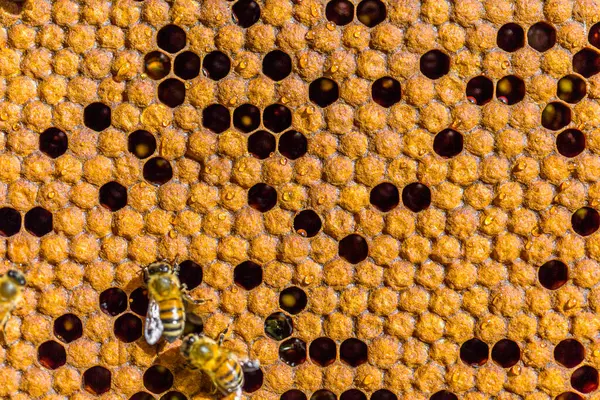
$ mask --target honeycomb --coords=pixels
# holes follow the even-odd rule
[[[204,374],[186,369],[176,343],[149,346],[142,336],[148,300],[142,277],[143,267],[159,259],[181,264],[180,277],[200,305],[190,304],[186,332],[200,332],[214,339],[229,326],[224,348],[260,361],[260,369],[245,372],[244,397],[263,400],[306,400],[599,399],[600,331],[600,213],[600,0],[114,0],[0,0],[0,272],[18,268],[28,277],[23,298],[6,325],[0,350],[0,399],[91,399],[172,400],[221,398]]]

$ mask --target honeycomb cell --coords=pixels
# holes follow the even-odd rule
[[[521,352],[519,347],[517,343],[509,339],[502,339],[493,346],[491,353],[491,357],[494,362],[504,368],[510,368],[518,363],[521,357]]]
[[[69,343],[74,341],[80,338],[83,334],[83,328],[82,323],[79,317],[74,314],[69,313],[61,316],[54,321],[54,335],[60,340],[65,343]]]
[[[376,80],[372,85],[371,90],[371,94],[374,102],[384,107],[388,108],[397,103],[401,100],[401,88],[400,84],[396,79],[389,77],[383,77]]]
[[[580,130],[574,129],[567,129],[559,134],[556,139],[556,146],[559,153],[564,156],[571,158],[576,156],[582,153],[585,149],[585,136]]]
[[[39,140],[39,149],[45,154],[54,159],[59,157],[67,151],[68,147],[68,138],[66,134],[61,130],[57,128],[48,128],[40,135]]]
[[[119,210],[126,206],[128,198],[127,189],[123,186],[117,182],[112,181],[105,184],[100,188],[99,193],[99,200],[100,204],[109,210],[114,212]]]
[[[434,152],[445,158],[451,158],[456,156],[462,152],[463,148],[463,135],[460,133],[452,129],[445,129],[434,136],[433,146]]]
[[[143,130],[138,130],[128,135],[128,151],[137,157],[137,158],[144,159],[152,155],[156,150],[157,146],[156,139],[153,134],[147,131]]]
[[[431,191],[427,186],[417,182],[414,182],[404,187],[402,193],[402,200],[405,207],[414,212],[418,212],[422,211],[426,209],[430,206],[431,202]]]
[[[323,108],[327,107],[337,101],[339,97],[339,88],[337,83],[333,80],[328,78],[323,77],[315,80],[309,85],[309,97],[312,102]]]
[[[144,165],[143,170],[143,175],[144,179],[148,181],[157,185],[161,185],[171,180],[173,176],[173,171],[170,163],[165,159],[161,157],[153,157],[147,161]]]
[[[384,182],[371,189],[370,196],[370,203],[379,210],[383,212],[387,212],[397,207],[399,203],[400,199],[400,194],[398,188],[393,184],[388,182]]]
[[[559,363],[567,368],[573,368],[577,366],[584,361],[585,354],[585,350],[583,346],[580,342],[575,339],[565,339],[556,345],[554,352],[554,359]]]
[[[571,220],[571,224],[574,231],[578,234],[582,236],[588,236],[592,234],[597,231],[600,226],[600,214],[595,209],[588,207],[582,207],[573,213]]]
[[[294,130],[290,130],[282,134],[279,138],[278,149],[280,154],[289,159],[295,160],[305,155],[308,149],[308,142],[305,136],[300,132]]]
[[[169,56],[160,51],[154,51],[145,55],[144,60],[144,70],[147,76],[154,80],[160,80],[170,74],[171,68],[171,61]]]
[[[325,15],[328,20],[334,23],[339,26],[343,26],[348,24],[353,21],[354,15],[354,4],[347,0],[332,0],[327,3],[325,11]]]
[[[310,343],[309,350],[309,355],[311,360],[318,365],[324,367],[334,363],[337,357],[337,347],[335,342],[331,339],[327,337],[321,337],[314,340]]]
[[[185,51],[177,55],[174,62],[174,73],[182,79],[187,80],[193,79],[197,77],[200,73],[201,61],[199,56],[193,52],[189,51]]]
[[[586,94],[586,84],[585,80],[576,75],[567,75],[559,80],[557,86],[557,97],[565,102],[573,104],[578,102],[584,98]]]
[[[447,74],[448,74],[450,67],[450,58],[446,54],[439,50],[430,50],[421,56],[420,61],[420,71],[428,78],[434,80],[438,79]]]
[[[573,392],[565,392],[555,397],[555,400],[583,400],[585,399],[581,396]]]
[[[161,396],[160,400],[187,400],[187,397],[183,394],[181,392],[175,391],[171,391]]]
[[[573,71],[581,75],[586,78],[589,78],[594,75],[600,72],[600,55],[597,51],[588,48],[584,48],[578,52],[573,56]]]
[[[270,78],[275,81],[280,81],[287,77],[291,73],[292,67],[292,61],[290,56],[284,52],[280,50],[273,50],[266,55],[263,60],[262,69],[264,74]]]
[[[111,372],[107,369],[101,366],[95,366],[86,370],[83,375],[83,386],[85,390],[93,394],[98,395],[102,394],[110,390],[111,384]]]
[[[38,237],[42,237],[49,233],[53,230],[53,216],[51,212],[41,207],[34,207],[25,214],[24,219],[24,225],[26,230],[33,235]]]
[[[370,399],[373,400],[397,400],[398,398],[394,393],[389,390],[385,389],[381,389],[376,391],[371,395]]]
[[[176,53],[183,49],[186,45],[186,34],[184,30],[180,27],[172,24],[169,24],[160,29],[157,34],[157,44],[159,48],[172,54]]]
[[[255,130],[260,126],[261,120],[260,109],[252,104],[243,104],[235,109],[233,113],[233,125],[239,130],[245,133],[249,133]]]
[[[232,12],[234,20],[237,24],[243,28],[247,28],[253,25],[260,19],[261,11],[260,7],[256,1],[252,0],[238,0],[232,7]]]
[[[282,340],[292,335],[293,329],[293,323],[292,318],[282,312],[276,312],[266,317],[264,324],[264,330],[266,335],[271,338],[278,341]]]
[[[538,22],[530,27],[527,34],[527,38],[529,46],[530,46],[539,52],[544,52],[550,49],[555,45],[556,41],[556,32],[555,28],[551,25],[545,22]]]
[[[117,318],[114,323],[114,333],[117,338],[122,342],[129,343],[134,342],[142,336],[142,323],[141,319],[137,316],[131,313],[125,313]]]
[[[21,214],[13,208],[7,207],[2,207],[0,210],[0,236],[9,237],[14,235],[20,231],[22,225],[22,221]]]
[[[248,152],[257,158],[262,160],[268,158],[275,152],[276,148],[276,140],[275,136],[268,132],[263,130],[259,130],[248,137],[248,141],[247,146]]]
[[[231,62],[228,56],[223,53],[219,51],[212,51],[204,57],[202,64],[203,71],[206,76],[211,79],[217,81],[225,77],[229,74],[231,67]]]
[[[496,40],[498,47],[505,51],[509,52],[513,52],[523,47],[525,43],[525,34],[523,29],[520,25],[511,22],[504,25],[498,30],[497,36],[497,40]]]
[[[484,365],[487,361],[489,357],[489,349],[488,345],[484,342],[476,338],[472,338],[461,345],[460,350],[460,357],[463,362],[468,365],[475,366],[480,366]]]
[[[301,391],[296,389],[292,389],[285,392],[280,396],[280,400],[307,400],[307,398],[305,394]]]
[[[46,368],[52,370],[59,368],[66,364],[66,352],[63,346],[59,343],[53,340],[42,343],[38,348],[38,360],[41,365]]]
[[[340,396],[340,400],[367,400],[367,398],[365,394],[361,391],[357,389],[350,389],[343,392]]]
[[[143,383],[145,388],[152,393],[159,394],[167,391],[172,387],[174,378],[173,375],[169,369],[161,365],[154,365],[146,370],[143,375]]]
[[[493,98],[494,92],[494,86],[492,81],[488,78],[484,76],[478,76],[469,80],[466,87],[466,95],[468,100],[472,103],[478,105],[484,105],[488,103]]]
[[[545,263],[539,267],[538,274],[538,278],[541,285],[547,289],[551,290],[555,290],[563,286],[567,282],[568,278],[568,267],[562,262],[558,260],[552,260]]]
[[[525,95],[525,85],[522,79],[518,77],[513,75],[509,75],[504,77],[497,82],[496,89],[496,95],[497,99],[503,103],[510,105],[513,105],[522,101]]]
[[[367,241],[361,236],[357,234],[351,234],[342,239],[339,243],[338,249],[338,253],[340,257],[353,264],[357,264],[362,261],[366,259],[369,251]]]
[[[248,393],[252,393],[258,390],[262,387],[264,379],[264,374],[260,368],[256,368],[252,369],[243,369],[244,377],[244,383],[242,388],[244,392]]]
[[[120,314],[124,312],[127,308],[127,296],[124,291],[116,287],[107,289],[100,294],[99,299],[100,309],[107,314],[111,316],[115,316]]]
[[[85,126],[95,131],[100,132],[108,128],[111,124],[111,108],[104,104],[99,102],[94,102],[85,107],[84,112],[84,122]]]
[[[185,84],[178,79],[173,78],[169,78],[161,82],[158,87],[158,97],[161,102],[169,107],[174,108],[182,104],[185,100],[186,93]]]
[[[280,292],[279,301],[280,308],[289,313],[293,315],[301,312],[306,307],[307,303],[307,297],[305,292],[301,289],[295,286],[284,289],[281,293]]]
[[[356,367],[363,364],[367,362],[368,356],[368,348],[366,344],[362,341],[353,337],[348,339],[344,340],[340,346],[340,359],[347,364],[353,367]]]
[[[588,36],[588,40],[591,45],[597,48],[600,48],[600,23],[596,23],[590,28]]]
[[[307,357],[306,345],[304,341],[298,338],[290,338],[280,344],[279,349],[279,358],[285,363],[293,367],[297,366],[305,362]]]
[[[155,400],[155,398],[153,396],[146,392],[137,392],[128,399],[131,400]]]
[[[189,260],[186,260],[179,265],[179,269],[178,276],[182,284],[185,284],[188,290],[193,290],[202,283],[203,277],[203,271],[201,266],[193,261]]]
[[[259,265],[251,261],[245,261],[236,266],[234,270],[234,282],[239,286],[247,290],[251,290],[257,287],[262,283],[263,275],[262,267]]]
[[[248,204],[253,208],[261,212],[266,212],[270,210],[276,205],[277,201],[277,194],[276,190],[272,187],[266,184],[262,183],[258,183],[251,187],[248,191]]]
[[[372,28],[379,24],[385,20],[387,16],[387,12],[385,4],[379,0],[363,0],[357,5],[356,11],[357,19],[362,23],[368,27]]]
[[[315,211],[311,210],[303,210],[295,216],[293,225],[295,231],[299,234],[304,237],[313,237],[318,234],[322,227],[322,222],[320,217]]]
[[[231,122],[231,117],[230,113],[228,109],[222,105],[218,104],[213,104],[205,108],[202,113],[202,123],[204,127],[216,133],[221,133],[230,128]]]
[[[598,371],[594,367],[590,366],[582,366],[573,372],[571,376],[571,386],[576,390],[582,393],[590,393],[598,389],[599,383],[599,378]]]
[[[442,390],[437,392],[430,397],[430,400],[458,400],[457,396],[451,392],[446,390]]]
[[[547,104],[542,113],[542,126],[548,129],[556,131],[561,129],[568,125],[571,121],[571,109],[566,105],[560,102],[552,102]]]
[[[147,289],[143,287],[139,287],[132,292],[129,296],[129,306],[132,311],[137,314],[141,316],[146,316],[149,303],[148,293]]]
[[[263,122],[265,127],[272,132],[279,133],[287,129],[291,126],[292,122],[292,112],[286,106],[279,104],[273,104],[266,107],[263,112]]]

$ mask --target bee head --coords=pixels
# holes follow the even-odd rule
[[[10,270],[7,272],[7,276],[17,284],[20,286],[25,286],[26,282],[25,278],[22,274],[22,273],[16,270]]]
[[[144,279],[147,284],[152,276],[158,276],[156,275],[166,274],[170,272],[171,268],[169,264],[162,262],[156,262],[147,266],[144,271]]]

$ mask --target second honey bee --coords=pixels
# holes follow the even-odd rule
[[[19,271],[13,270],[9,270],[6,274],[0,277],[0,331],[3,332],[13,309],[18,305],[22,298],[22,292],[25,285],[26,285],[26,281],[24,277]]]

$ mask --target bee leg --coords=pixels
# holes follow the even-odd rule
[[[182,295],[187,302],[198,305],[206,302],[206,300],[202,299],[196,300],[192,298],[189,294],[189,291],[185,283],[182,283],[180,287],[180,288]]]
[[[226,328],[219,334],[218,339],[218,344],[220,347],[223,343],[225,339],[225,337],[229,329],[231,324],[228,324]]]

